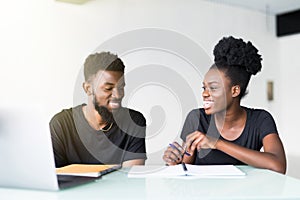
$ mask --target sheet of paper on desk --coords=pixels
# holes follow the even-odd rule
[[[194,165],[186,164],[187,170],[188,171],[184,171],[181,164],[173,166],[133,166],[130,170],[128,174],[128,178],[132,178],[155,177],[184,177],[189,176],[187,177],[204,178],[223,178],[242,177],[246,175],[245,173],[233,165]]]

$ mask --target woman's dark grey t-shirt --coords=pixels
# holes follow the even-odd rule
[[[265,136],[272,133],[278,134],[277,128],[274,120],[270,113],[264,110],[260,109],[255,109],[243,107],[247,113],[247,118],[246,122],[245,127],[241,135],[236,139],[229,142],[251,149],[255,150],[260,151],[263,145],[262,141]],[[224,140],[228,141],[221,136],[216,127],[214,119],[211,115],[206,115],[204,110],[205,109],[201,108],[192,110],[188,115],[185,121],[181,134],[181,138],[184,142],[187,135],[197,130],[205,134]],[[194,164],[198,165],[205,164],[227,164],[240,165],[244,164],[244,163],[236,159],[221,151],[213,149],[201,149],[197,154]]]

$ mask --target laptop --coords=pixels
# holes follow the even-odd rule
[[[48,190],[55,191],[89,182],[93,182],[100,177],[71,176],[67,175],[57,175],[56,172],[54,157],[49,126],[49,119],[45,118],[45,113],[41,106],[32,106],[24,105],[24,107],[16,107],[15,105],[0,109],[0,187],[5,187],[22,188]]]

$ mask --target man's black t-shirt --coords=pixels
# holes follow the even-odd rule
[[[247,113],[247,118],[246,122],[245,127],[241,135],[236,139],[231,142],[249,149],[260,151],[263,145],[262,141],[265,136],[272,133],[278,134],[275,122],[273,118],[270,113],[264,110],[260,109],[255,109],[243,107]],[[222,137],[216,127],[214,119],[211,115],[206,115],[204,109],[200,108],[201,109],[195,109],[190,112],[187,117],[181,133],[181,139],[185,141],[187,135],[197,130],[203,133],[223,140],[227,140]],[[205,164],[226,164],[243,165],[244,163],[236,159],[221,151],[213,149],[201,149],[197,154],[194,164],[198,165]]]
[[[54,152],[56,167],[60,167],[70,164],[121,164],[121,162],[134,159],[146,159],[145,135],[146,121],[143,115],[140,113],[131,109],[125,108],[120,108],[114,115],[115,122],[109,131],[106,132],[94,130],[88,123],[84,116],[82,109],[83,104],[72,108],[63,110],[52,118],[50,122],[50,128]]]

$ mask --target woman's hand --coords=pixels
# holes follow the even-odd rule
[[[165,151],[163,156],[163,160],[165,161],[167,165],[174,165],[178,164],[182,162],[183,156],[185,151],[183,147],[176,142],[173,142]]]
[[[187,136],[186,139],[186,151],[190,153],[192,156],[195,151],[196,148],[198,152],[201,148],[206,149],[210,148],[211,149],[215,149],[216,147],[217,139],[206,135],[199,131],[195,131]]]

